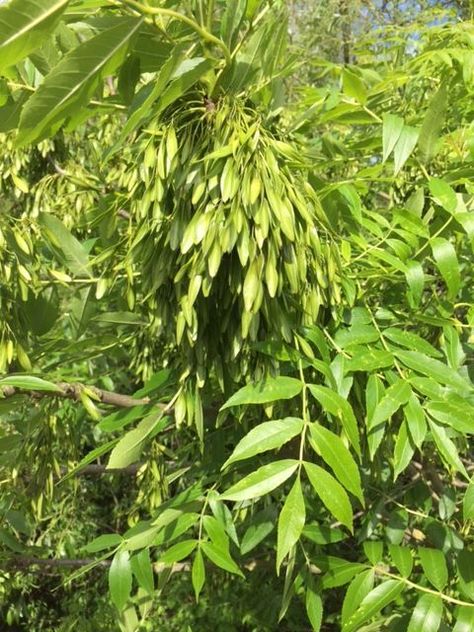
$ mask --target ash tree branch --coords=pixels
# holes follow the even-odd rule
[[[55,397],[74,400],[75,401],[81,401],[81,395],[82,385],[72,383],[60,382],[56,384],[58,391],[38,391],[22,389],[11,386],[5,386],[0,388],[3,397],[11,397],[18,394],[25,394],[35,398],[44,397]],[[106,404],[120,408],[127,408],[150,403],[150,398],[135,398],[129,395],[122,394],[109,391],[92,386],[87,385],[87,389],[94,392],[101,403]],[[165,404],[157,404],[157,406],[165,408]]]

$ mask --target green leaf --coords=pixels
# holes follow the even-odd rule
[[[327,387],[318,385],[309,384],[308,387],[311,393],[321,405],[325,411],[339,418],[342,423],[347,436],[357,454],[361,456],[358,424],[351,406],[349,402],[335,391]]]
[[[432,548],[418,547],[418,554],[426,577],[431,584],[441,592],[444,588],[448,580],[448,571],[445,556],[443,552],[437,549]]]
[[[338,479],[343,486],[357,497],[364,504],[363,493],[361,487],[360,473],[357,464],[341,438],[316,422],[310,425],[310,434],[313,447],[315,450],[331,468]]]
[[[21,114],[17,144],[21,146],[54,134],[72,116],[81,108],[87,105],[103,78],[111,74],[125,59],[131,40],[137,33],[142,24],[142,19],[123,18],[119,23],[84,42],[66,54],[59,63],[46,77],[40,86],[27,102]]]
[[[256,384],[248,384],[235,393],[220,409],[223,410],[233,406],[251,404],[262,404],[280,400],[284,400],[293,398],[301,392],[303,386],[300,380],[294,378],[282,376],[276,377],[269,377],[265,380]]]
[[[344,93],[358,101],[362,105],[366,103],[367,99],[367,89],[359,76],[354,72],[346,68],[344,68],[342,72],[342,80]]]
[[[236,446],[232,454],[227,460],[222,467],[223,469],[232,463],[241,460],[246,459],[266,451],[279,448],[293,438],[301,433],[303,428],[303,420],[297,418],[289,417],[284,419],[266,422],[259,425],[250,431]]]
[[[464,521],[470,520],[474,520],[474,478],[472,478],[465,492],[463,500],[463,517]]]
[[[357,349],[350,360],[345,360],[345,372],[355,372],[359,371],[366,372],[371,372],[381,368],[389,367],[393,365],[393,357],[390,352],[374,349]]]
[[[398,139],[394,149],[394,176],[398,175],[404,165],[410,156],[416,145],[419,134],[419,130],[409,126],[404,126]]]
[[[444,427],[433,421],[429,421],[429,427],[436,445],[441,456],[447,464],[452,466],[455,470],[460,471],[468,480],[469,477],[465,468],[459,456],[459,454],[453,441],[449,437]]]
[[[132,572],[141,588],[143,588],[149,595],[153,594],[155,586],[154,585],[154,579],[153,568],[148,547],[143,549],[131,557],[130,561]]]
[[[107,465],[107,469],[113,469],[125,467],[136,461],[139,457],[144,440],[155,430],[158,424],[166,424],[168,420],[162,418],[162,411],[156,411],[147,416],[139,423],[137,427],[124,435],[112,451]]]
[[[456,193],[448,183],[441,179],[437,178],[430,178],[429,183],[429,189],[436,203],[438,204],[451,214],[457,209],[457,198]]]
[[[5,5],[0,7],[0,74],[4,70],[20,61],[40,46],[40,45],[54,29],[70,0],[11,0]]]
[[[459,580],[458,585],[462,594],[472,602],[474,602],[474,551],[470,548],[459,551],[456,562]]]
[[[276,566],[278,574],[282,562],[286,556],[298,541],[301,535],[305,522],[306,517],[304,500],[299,477],[297,477],[290,492],[286,498],[279,517],[277,535],[277,547]]]
[[[244,478],[234,485],[221,496],[221,500],[241,501],[260,497],[275,489],[288,479],[295,471],[298,466],[298,461],[289,459],[285,460],[280,460],[261,467]]]
[[[227,549],[229,548],[229,539],[225,530],[224,526],[214,517],[208,515],[203,517],[202,521],[205,531],[211,540],[218,548]]]
[[[448,299],[455,299],[461,285],[461,279],[459,265],[455,249],[452,243],[441,237],[436,237],[431,240],[431,244],[433,255],[439,270],[445,282],[448,289]]]
[[[110,441],[96,448],[87,454],[75,467],[68,471],[68,473],[60,479],[61,483],[75,476],[79,472],[87,465],[91,463],[104,454],[108,452],[118,443],[119,439],[118,438]]]
[[[383,162],[386,161],[392,152],[400,137],[404,124],[403,118],[392,114],[385,114],[383,118]]]
[[[162,564],[171,564],[171,565],[188,557],[197,546],[197,540],[192,539],[188,539],[177,543],[169,548],[164,554],[160,556],[158,562]]]
[[[130,596],[132,584],[132,574],[130,560],[128,551],[124,550],[118,550],[113,559],[110,567],[108,576],[109,588],[111,599],[119,611],[123,609]]]
[[[447,88],[446,83],[442,83],[440,87],[431,99],[422,124],[418,144],[422,158],[425,162],[429,162],[436,154],[439,137],[444,124],[447,107]]]
[[[467,606],[461,606],[457,612],[457,620],[452,632],[471,632],[474,628],[474,608]]]
[[[397,410],[408,401],[412,392],[409,383],[399,379],[393,385],[388,388],[380,401],[376,406],[372,417],[367,420],[368,437],[369,448],[372,460],[382,440],[385,430],[386,421],[393,416]]]
[[[390,418],[400,407],[407,403],[412,393],[410,384],[398,378],[397,381],[386,390],[384,395],[376,407],[373,415],[368,421],[369,429],[374,427]]]
[[[245,15],[247,8],[248,0],[238,0],[231,3],[230,2],[226,3],[226,7],[222,18],[220,30],[221,39],[226,43],[228,47],[232,50],[234,42],[235,36]]]
[[[419,598],[414,611],[410,619],[407,632],[437,632],[441,623],[443,608],[442,599],[436,595],[424,594]]]
[[[420,303],[424,290],[425,278],[422,265],[417,261],[411,260],[407,262],[405,274],[409,290],[408,297],[412,308],[416,308]]]
[[[451,400],[443,402],[428,402],[425,408],[431,417],[442,423],[452,427],[459,432],[465,434],[474,434],[474,407],[466,401],[454,401],[454,395]]]
[[[344,559],[333,556],[324,555],[322,556],[317,556],[311,561],[325,573],[322,579],[322,586],[324,589],[338,587],[347,583],[357,574],[367,569],[367,565],[348,561]]]
[[[138,325],[142,325],[146,324],[142,317],[132,312],[122,311],[118,312],[102,312],[92,319],[97,322],[102,322],[116,324]]]
[[[352,523],[353,514],[351,505],[348,496],[344,489],[336,479],[322,468],[312,463],[304,462],[304,466],[309,480],[316,493],[321,499],[326,508],[343,524],[352,532],[353,528]]]
[[[404,578],[408,578],[412,572],[413,564],[413,557],[411,551],[408,547],[394,544],[389,544],[389,552],[393,563],[397,569]]]
[[[406,420],[401,424],[395,445],[394,452],[394,481],[398,478],[399,474],[405,470],[411,462],[415,449],[415,447],[412,443],[407,427]]]
[[[200,549],[197,549],[195,557],[193,563],[191,572],[193,589],[194,589],[196,601],[197,603],[199,600],[199,596],[204,585],[205,581],[205,569],[203,557]]]
[[[10,375],[7,377],[0,379],[0,390],[2,386],[9,386],[28,391],[38,391],[55,392],[62,393],[61,389],[55,384],[37,377],[20,375]]]
[[[83,245],[77,240],[60,220],[53,215],[45,213],[40,213],[38,220],[40,225],[54,253],[57,257],[68,269],[73,274],[79,276],[92,277],[90,267],[88,254]]]
[[[416,395],[412,394],[408,402],[404,408],[404,412],[408,430],[411,438],[418,449],[420,448],[425,438],[427,430],[427,426],[425,418],[425,412]]]
[[[381,561],[383,554],[383,542],[380,540],[366,540],[363,544],[364,553],[367,557],[373,566],[377,565]]]
[[[420,352],[432,357],[437,358],[442,357],[441,352],[436,349],[428,342],[415,333],[406,331],[398,328],[391,327],[384,330],[383,333],[383,337],[400,346],[405,347],[411,350]]]
[[[417,372],[430,377],[442,384],[448,385],[465,392],[471,389],[469,385],[457,372],[447,365],[424,354],[414,351],[406,351],[398,350],[393,352],[405,366]]]
[[[219,548],[215,544],[208,542],[202,542],[201,546],[202,550],[211,562],[217,566],[231,573],[244,578],[243,573],[232,558],[228,550]]]
[[[342,628],[343,632],[352,632],[357,630],[367,621],[373,617],[400,595],[404,588],[404,584],[400,581],[394,579],[390,579],[381,583],[375,588],[364,598],[356,612],[348,619],[346,625]]]
[[[276,517],[274,512],[271,508],[267,508],[253,516],[252,521],[242,538],[240,549],[242,555],[245,555],[251,551],[271,533],[275,527],[275,521]]]
[[[336,527],[314,524],[310,524],[304,526],[303,532],[303,536],[315,543],[320,545],[324,545],[339,542],[347,537],[347,535],[343,530]]]
[[[347,589],[342,606],[341,621],[343,626],[354,613],[356,612],[362,601],[370,592],[373,589],[375,573],[373,569],[369,569],[357,575],[350,584]]]
[[[112,547],[116,547],[122,543],[123,539],[119,534],[111,533],[113,534],[106,534],[98,536],[84,547],[83,548],[85,552],[93,553],[107,549]]]
[[[312,582],[308,582],[305,595],[305,604],[307,615],[312,627],[313,632],[318,632],[321,628],[323,612],[323,606],[321,596],[316,591]]]
[[[144,417],[147,413],[151,412],[152,404],[146,404],[140,405],[138,404],[127,409],[122,409],[110,414],[103,418],[97,425],[97,427],[100,431],[108,433],[116,431],[121,429],[130,423]]]

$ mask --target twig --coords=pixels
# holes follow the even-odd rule
[[[3,397],[11,397],[18,394],[29,395],[36,398],[45,396],[56,397],[81,401],[81,395],[82,385],[71,383],[60,382],[55,385],[61,390],[55,391],[38,391],[22,389],[11,386],[0,387]],[[105,390],[92,386],[87,385],[87,388],[95,393],[100,402],[121,408],[127,408],[150,403],[150,398],[138,398]],[[165,404],[157,404],[157,406],[165,408]]]

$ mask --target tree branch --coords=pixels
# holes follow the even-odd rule
[[[81,401],[80,395],[82,386],[78,384],[61,382],[56,384],[60,391],[30,391],[11,386],[7,386],[0,388],[3,397],[11,397],[18,394],[24,394],[36,397],[56,397]],[[87,385],[88,389],[96,394],[98,399],[101,403],[108,404],[120,408],[127,408],[150,403],[150,398],[138,398],[105,390],[92,386]],[[165,408],[165,404],[157,404],[157,406]]]

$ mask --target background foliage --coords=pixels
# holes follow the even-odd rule
[[[474,624],[472,435],[474,415],[472,368],[474,203],[473,144],[474,27],[468,3],[264,2],[150,2],[90,0],[12,0],[0,8],[1,251],[0,410],[1,528],[0,616],[5,630],[312,630],[470,631]]]

